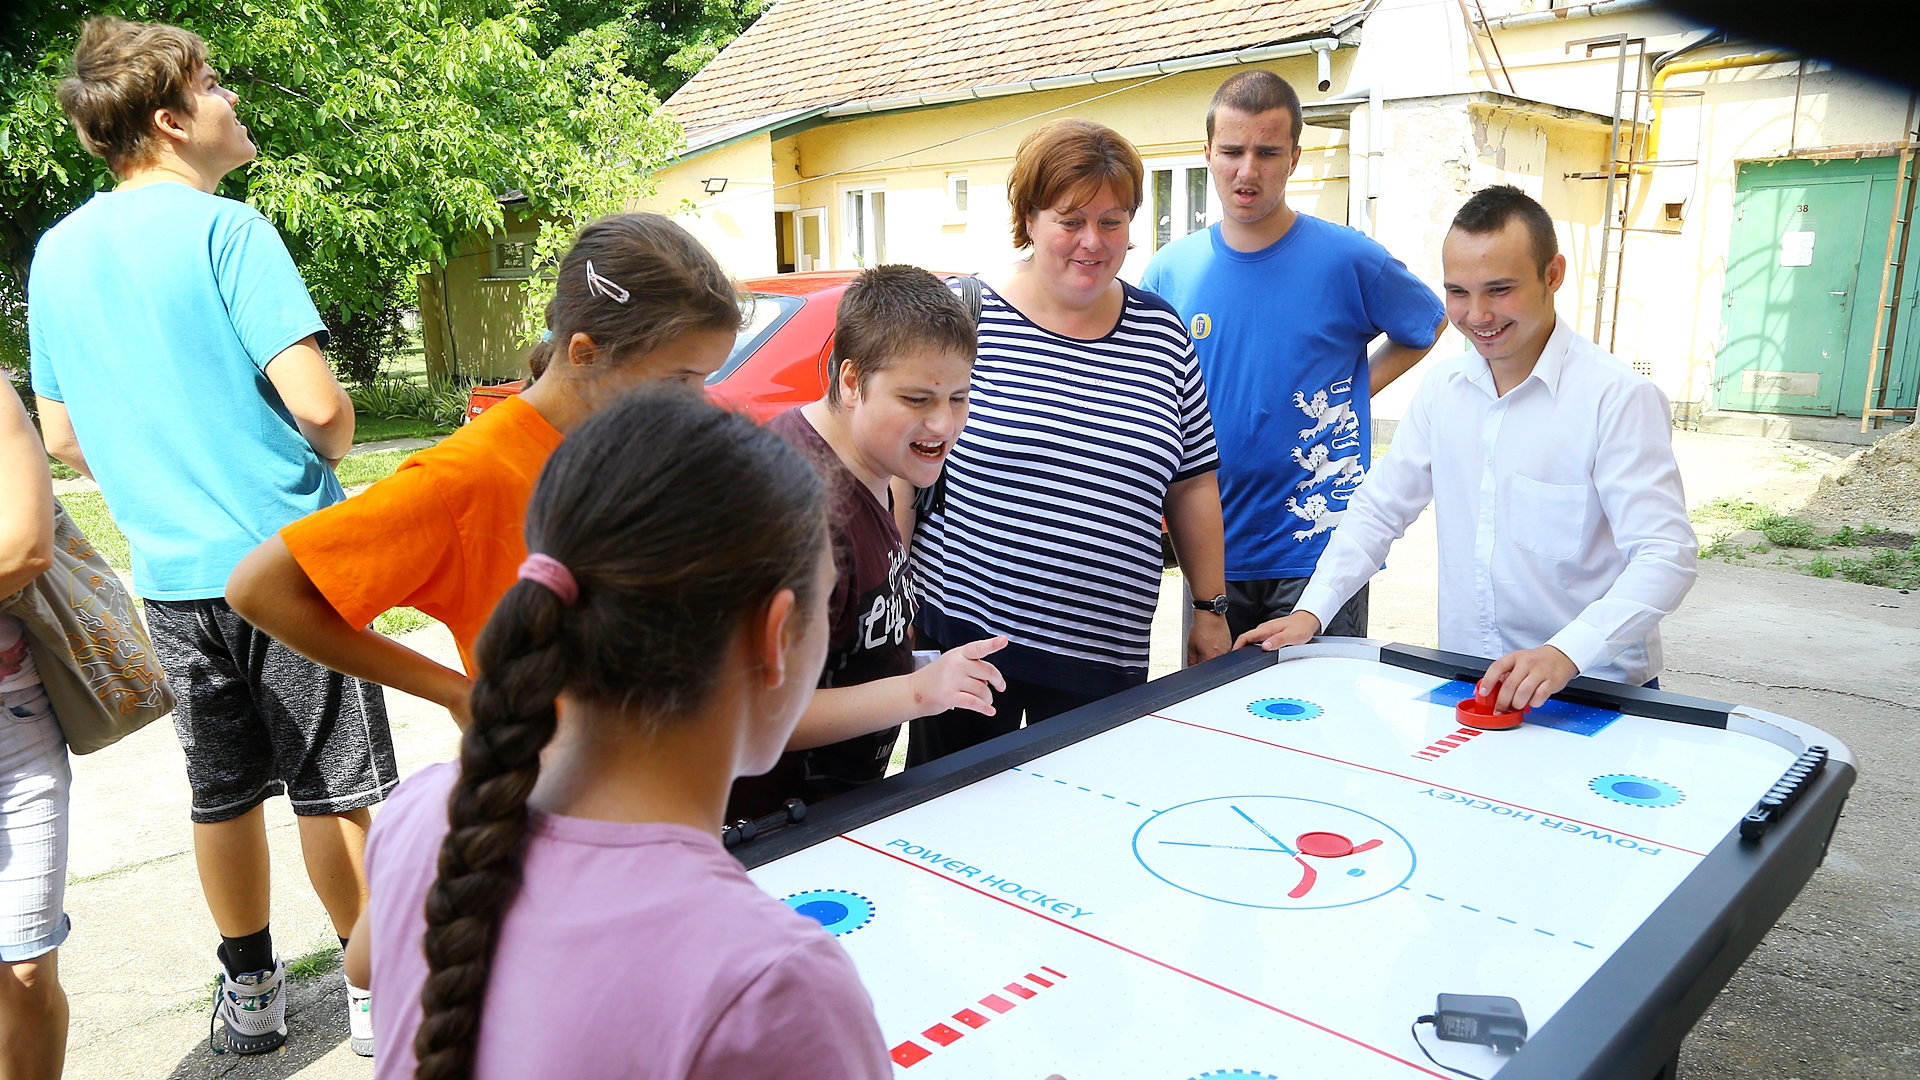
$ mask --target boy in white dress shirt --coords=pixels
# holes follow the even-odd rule
[[[1307,642],[1382,563],[1390,546],[1432,501],[1438,533],[1440,648],[1495,659],[1479,686],[1500,711],[1539,706],[1579,674],[1636,685],[1655,685],[1662,665],[1658,620],[1676,610],[1694,580],[1697,548],[1671,446],[1669,403],[1655,385],[1557,319],[1553,299],[1566,274],[1550,218],[1539,204],[1513,186],[1480,190],[1461,208],[1442,247],[1446,315],[1475,349],[1437,365],[1423,380],[1390,447],[1353,498],[1292,615],[1263,624],[1238,639],[1270,650]]]

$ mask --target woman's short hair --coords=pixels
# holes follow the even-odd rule
[[[117,176],[145,163],[154,154],[153,112],[164,107],[191,116],[195,83],[208,55],[205,41],[193,32],[161,23],[137,23],[106,16],[89,19],[84,25],[70,64],[70,72],[60,83],[57,94],[60,107],[74,125],[83,147],[103,160]]]
[[[1015,249],[1031,248],[1033,242],[1028,223],[1030,217],[1042,209],[1084,205],[1104,189],[1110,190],[1134,213],[1144,201],[1144,165],[1135,147],[1116,131],[1098,123],[1079,119],[1064,119],[1045,124],[1026,136],[1019,146],[1007,186]]]

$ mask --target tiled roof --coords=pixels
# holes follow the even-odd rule
[[[750,121],[812,108],[1039,80],[1249,48],[1325,33],[1337,23],[1364,12],[1374,0],[781,0],[668,100],[667,105],[696,145],[723,128],[750,126]]]

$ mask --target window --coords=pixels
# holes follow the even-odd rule
[[[531,235],[522,234],[496,240],[492,246],[489,277],[526,279],[531,276],[535,245],[535,238]]]
[[[1190,233],[1201,231],[1220,218],[1220,207],[1205,162],[1185,161],[1151,162],[1150,208],[1154,225],[1154,250]]]
[[[969,182],[966,174],[948,174],[947,179],[948,203],[947,217],[951,221],[964,221],[968,215],[969,195]]]
[[[853,267],[863,268],[881,265],[886,260],[885,231],[885,188],[861,188],[844,192],[844,229],[845,261]]]
[[[724,364],[704,380],[706,386],[721,383],[739,368],[789,319],[804,306],[804,301],[796,297],[776,294],[756,293],[743,298],[741,302],[744,325],[737,334],[735,344]]]

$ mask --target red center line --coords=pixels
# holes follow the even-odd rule
[[[1704,854],[1675,844],[1599,825],[1563,814],[1544,810],[1502,799],[1498,799],[1426,779],[1409,776],[1388,770],[1345,760],[1257,738],[1228,730],[1216,728],[1155,713],[1147,715],[1170,722],[1209,731],[1324,760],[1470,796],[1474,798],[1527,810],[1550,818],[1572,822],[1617,835],[1656,844],[1703,858]]]
[[[855,844],[867,850],[930,874],[939,880],[954,884],[1162,968],[1375,1053],[1439,1080],[1451,1080],[1447,1076],[1327,1026],[1315,1022],[1171,964],[1085,930],[1051,918],[1037,911],[987,891],[843,834],[839,838]]]

